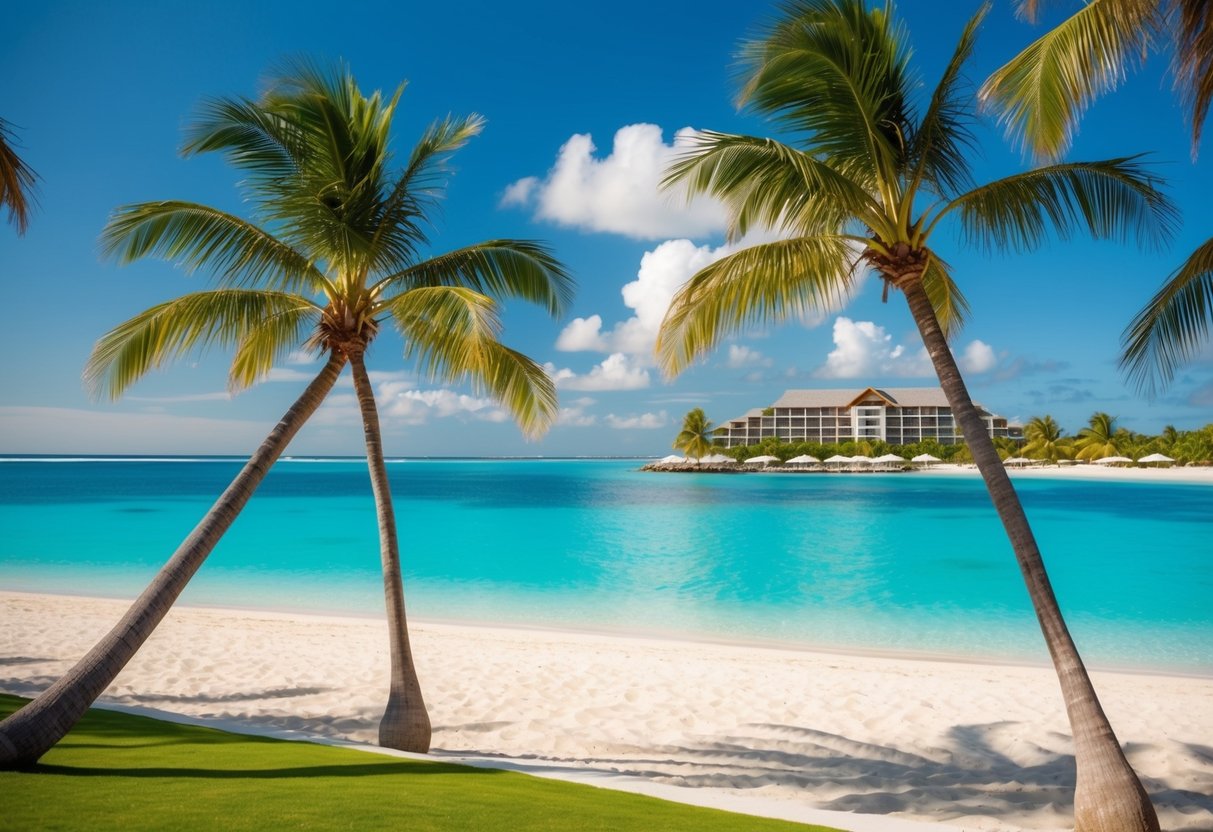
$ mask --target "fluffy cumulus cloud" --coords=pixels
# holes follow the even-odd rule
[[[675,293],[695,273],[736,249],[727,245],[716,248],[696,245],[687,239],[665,241],[654,249],[644,254],[635,280],[624,285],[621,292],[625,305],[635,313],[604,332],[602,316],[596,314],[583,318],[576,318],[563,330],[557,340],[557,348],[566,351],[591,351],[623,353],[650,364],[660,326]]]
[[[871,321],[854,321],[845,317],[835,319],[833,330],[834,348],[828,355],[825,363],[814,372],[816,377],[843,379],[873,377],[893,377],[922,378],[934,376],[934,370],[925,348],[914,349],[894,342],[893,337],[880,326]],[[975,374],[988,372],[997,365],[998,359],[993,349],[980,340],[973,340],[958,354],[958,363],[964,372]]]
[[[608,414],[605,419],[608,426],[614,429],[658,429],[666,427],[669,423],[669,418],[667,412],[663,410],[656,413],[647,412],[642,414],[623,417],[613,414]]]
[[[648,387],[651,382],[650,373],[643,367],[637,366],[633,360],[623,353],[614,353],[595,366],[587,374],[579,374],[568,368],[559,369],[552,363],[545,364],[544,368],[559,388],[582,391],[602,391],[642,389]]]
[[[773,366],[773,360],[759,351],[744,345],[733,344],[729,346],[726,362],[726,366],[732,369],[767,367]]]
[[[697,198],[688,202],[678,191],[663,191],[659,186],[669,163],[684,150],[696,131],[688,127],[676,132],[673,143],[665,144],[660,126],[649,124],[633,124],[617,130],[610,154],[602,158],[595,155],[598,149],[589,134],[575,134],[560,148],[555,164],[545,177],[526,177],[507,186],[500,203],[504,206],[533,207],[537,218],[587,230],[616,233],[639,239],[660,239],[683,236],[697,237],[722,231],[728,222],[725,208],[713,199]]]
[[[493,399],[472,396],[447,389],[415,389],[410,382],[390,380],[376,383],[376,395],[381,420],[385,429],[397,425],[422,425],[433,419],[454,417],[477,421],[500,422],[509,421],[509,415]],[[352,394],[337,393],[329,396],[313,418],[320,425],[360,425],[361,417],[356,397]]]

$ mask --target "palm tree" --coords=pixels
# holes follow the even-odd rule
[[[0,118],[0,205],[8,209],[10,223],[14,225],[18,235],[23,235],[27,229],[31,202],[31,195],[37,179],[36,175],[17,154],[12,146],[13,135],[9,125]]]
[[[391,170],[390,127],[402,88],[388,101],[378,93],[365,98],[344,66],[328,71],[301,63],[274,80],[260,100],[220,100],[209,103],[187,135],[186,154],[220,151],[248,177],[244,182],[262,225],[197,203],[148,202],[120,208],[103,232],[104,250],[126,262],[154,255],[213,272],[217,287],[159,304],[120,325],[99,340],[86,368],[86,379],[98,392],[115,398],[148,371],[200,347],[220,345],[235,347],[228,383],[237,390],[262,378],[277,360],[302,344],[328,355],[324,369],[238,479],[240,501],[224,496],[106,639],[46,693],[0,726],[0,764],[30,764],[62,737],[147,638],[288,440],[331,388],[344,365],[350,363],[363,418],[369,468],[378,515],[391,651],[391,690],[380,732],[381,743],[417,751],[428,750],[430,730],[409,647],[396,533],[373,393],[364,357],[384,320],[390,320],[405,340],[405,353],[433,378],[448,381],[467,379],[502,402],[529,435],[544,430],[556,413],[553,383],[540,366],[500,343],[496,297],[521,297],[558,311],[568,299],[572,281],[543,245],[528,241],[494,240],[425,259],[424,222],[442,179],[444,160],[481,130],[481,118],[447,119],[428,127],[400,170]]]
[[[701,408],[694,408],[688,412],[684,418],[683,427],[672,445],[674,449],[683,451],[687,457],[696,459],[697,464],[700,459],[711,451],[713,426]]]
[[[1091,0],[992,74],[981,89],[981,98],[1000,113],[1010,133],[1042,159],[1059,158],[1070,145],[1080,115],[1094,99],[1116,87],[1128,69],[1135,67],[1147,52],[1171,50],[1175,89],[1188,109],[1194,156],[1213,97],[1213,5],[1205,0]],[[1139,311],[1122,334],[1121,368],[1137,387],[1152,396],[1172,381],[1177,370],[1196,356],[1207,341],[1213,316],[1213,237],[1199,246],[1167,279],[1154,297]],[[1019,11],[1029,19],[1035,19],[1039,0],[1020,0]]]
[[[1096,412],[1090,419],[1087,427],[1080,430],[1076,440],[1077,458],[1083,460],[1094,460],[1106,457],[1120,455],[1123,438],[1117,439],[1116,418],[1104,412]]]
[[[1077,766],[1075,813],[1078,829],[1158,829],[1150,802],[1114,735],[1062,617],[1033,534],[994,445],[968,393],[947,340],[967,308],[949,267],[932,246],[934,233],[951,220],[969,245],[1004,250],[1030,250],[1043,244],[1051,231],[1064,236],[1084,228],[1098,238],[1134,236],[1152,244],[1166,237],[1174,221],[1174,209],[1156,187],[1157,183],[1134,158],[1049,165],[974,187],[968,155],[973,104],[963,93],[962,72],[984,11],[968,23],[938,85],[919,111],[905,31],[892,18],[890,7],[868,9],[864,0],[791,0],[763,38],[744,46],[745,77],[739,103],[772,118],[801,138],[795,143],[705,131],[669,170],[666,183],[685,185],[690,195],[709,193],[730,206],[734,239],[761,224],[780,230],[784,238],[740,250],[699,271],[675,295],[660,332],[656,354],[667,375],[676,374],[723,339],[752,327],[824,310],[865,265],[904,295],[950,405],[1010,538],[1058,675],[1075,742]]]
[[[1072,453],[1066,442],[1062,440],[1063,431],[1051,415],[1031,419],[1025,426],[1024,435],[1027,442],[1022,449],[1022,455],[1026,457],[1050,460],[1069,459]]]

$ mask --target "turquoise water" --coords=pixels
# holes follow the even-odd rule
[[[638,461],[410,461],[390,463],[411,616],[831,647],[1044,661],[1048,660],[1009,547],[979,479],[906,475],[685,475],[640,473]],[[1034,479],[1017,483],[1075,638],[1090,665],[1213,672],[1213,487]],[[36,461],[11,459],[0,462],[0,589],[134,597],[236,473],[241,460]],[[184,603],[377,615],[383,610],[375,524],[365,466],[359,461],[281,461],[184,594]]]

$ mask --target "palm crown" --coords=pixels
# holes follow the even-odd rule
[[[428,127],[401,168],[393,171],[388,132],[404,86],[388,100],[377,92],[366,98],[344,66],[328,71],[302,63],[274,80],[260,100],[221,99],[208,102],[186,136],[185,154],[219,151],[248,176],[242,184],[256,211],[257,223],[204,205],[177,201],[141,203],[120,208],[103,231],[103,251],[126,261],[157,255],[190,269],[207,268],[217,286],[154,306],[111,331],[98,342],[85,370],[86,381],[99,393],[115,397],[148,371],[192,349],[214,345],[234,346],[229,382],[233,390],[251,385],[302,341],[313,348],[361,353],[376,335],[382,320],[389,318],[404,338],[406,353],[434,378],[468,379],[503,402],[527,433],[541,433],[556,413],[554,386],[540,366],[499,343],[498,298],[517,297],[540,303],[555,314],[568,301],[572,286],[569,276],[543,245],[524,240],[493,240],[426,259],[427,221],[446,173],[445,160],[483,128],[479,116],[445,119]]]
[[[1132,237],[1146,244],[1160,243],[1171,231],[1176,213],[1138,157],[1049,165],[975,187],[969,159],[975,103],[961,73],[971,53],[983,10],[968,23],[939,83],[926,101],[917,101],[906,36],[887,8],[869,11],[861,0],[797,0],[765,39],[748,44],[743,54],[747,75],[738,102],[772,118],[800,136],[794,143],[704,131],[669,171],[666,185],[685,184],[689,195],[706,191],[730,206],[733,238],[758,225],[776,228],[786,239],[744,249],[699,272],[675,298],[658,342],[659,357],[667,372],[676,373],[723,337],[751,325],[825,307],[852,283],[857,266],[867,263],[893,287],[920,280],[946,332],[962,322],[968,307],[946,264],[929,245],[943,220],[952,220],[967,245],[1000,250],[1032,250],[1051,238],[1085,230],[1098,238]]]

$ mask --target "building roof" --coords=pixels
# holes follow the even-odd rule
[[[773,406],[777,408],[791,407],[818,408],[838,407],[848,408],[870,390],[897,407],[919,407],[924,406],[949,407],[945,394],[940,387],[904,388],[868,388],[786,390]]]

